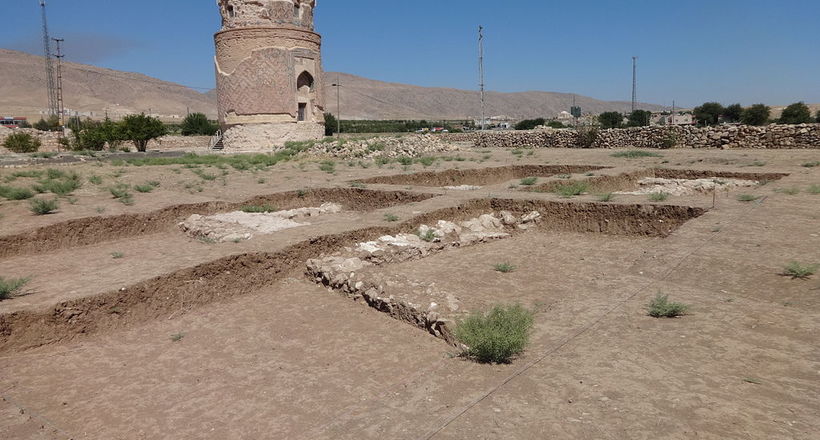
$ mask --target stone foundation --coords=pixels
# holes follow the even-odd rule
[[[275,148],[284,146],[285,142],[294,141],[317,140],[324,138],[325,130],[323,125],[316,123],[305,122],[303,123],[277,124],[257,124],[232,127],[225,132],[223,140],[224,150],[233,152],[246,151],[270,151]]]

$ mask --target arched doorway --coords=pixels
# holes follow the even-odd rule
[[[314,78],[309,72],[305,71],[297,77],[297,94],[298,106],[297,121],[307,121],[311,116],[312,108],[311,110],[312,93],[314,90]]]

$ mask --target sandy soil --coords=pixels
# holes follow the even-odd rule
[[[38,217],[29,214],[26,202],[0,201],[0,238],[87,217],[147,213],[182,203],[222,201],[238,203],[256,196],[308,188],[349,187],[351,181],[416,172],[537,164],[613,167],[594,174],[616,175],[654,167],[753,173],[788,173],[782,180],[718,194],[692,194],[652,203],[642,195],[620,195],[608,204],[679,205],[708,209],[708,213],[684,223],[667,238],[541,230],[382,268],[383,273],[436,283],[476,311],[499,303],[520,302],[538,311],[532,345],[510,365],[480,365],[461,358],[444,341],[320,286],[304,276],[304,258],[366,239],[379,232],[411,227],[412,218],[484,198],[598,203],[596,193],[564,200],[555,194],[520,191],[519,176],[451,182],[483,186],[476,191],[455,191],[428,186],[367,184],[367,191],[397,190],[438,195],[427,200],[334,213],[308,225],[240,243],[206,244],[186,237],[172,226],[151,233],[0,257],[0,277],[32,276],[30,295],[0,302],[0,319],[9,324],[31,314],[30,326],[53,325],[67,301],[84,304],[87,319],[99,319],[93,308],[112,307],[118,288],[127,287],[120,301],[135,313],[95,326],[83,321],[85,331],[26,349],[8,343],[0,353],[0,439],[294,438],[321,439],[691,438],[812,439],[820,429],[819,279],[793,280],[779,275],[787,262],[820,263],[820,195],[808,194],[807,186],[820,183],[820,168],[803,168],[800,164],[820,159],[816,151],[663,151],[663,158],[618,159],[601,150],[545,150],[520,158],[501,150],[458,153],[465,161],[441,161],[429,168],[338,166],[335,176],[317,170],[317,164],[284,164],[255,173],[230,170],[224,181],[202,182],[183,167],[71,166],[83,175],[125,173],[104,183],[161,181],[155,193],[135,195],[136,204],[128,207],[111,198],[106,189],[87,183],[55,215]],[[661,321],[645,315],[645,304],[659,291],[692,306],[691,315]],[[165,302],[186,279],[202,279],[187,290],[197,301]],[[148,314],[125,299],[136,295],[157,309]],[[506,275],[493,271],[493,263],[513,263],[517,270]],[[738,202],[739,193],[760,196],[756,202]],[[0,336],[5,337],[17,328],[0,326]],[[570,175],[575,180],[593,177],[582,172]],[[73,317],[56,328],[70,328]]]

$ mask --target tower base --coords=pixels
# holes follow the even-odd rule
[[[325,128],[323,124],[312,122],[301,122],[297,123],[281,123],[238,125],[227,129],[224,134],[223,141],[225,151],[240,152],[251,151],[255,152],[270,151],[283,147],[285,142],[319,140],[325,137]]]

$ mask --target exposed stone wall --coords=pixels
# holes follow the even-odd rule
[[[148,150],[206,150],[208,149],[211,137],[209,136],[172,136],[164,136],[156,140],[150,141],[147,147]],[[125,143],[122,145],[135,149],[131,143]]]
[[[642,127],[621,129],[599,130],[596,139],[588,148],[742,148],[765,149],[811,149],[820,148],[820,124],[803,124],[799,125],[739,126],[697,127],[687,126],[665,127]],[[578,132],[570,129],[540,129],[531,131],[516,131],[450,134],[444,135],[447,140],[473,142],[478,148],[582,148]]]
[[[12,134],[21,132],[30,134],[41,141],[41,146],[38,151],[43,152],[54,152],[58,151],[62,148],[59,143],[60,133],[56,132],[44,132],[34,129],[25,129],[21,128],[13,129],[2,128],[0,131],[0,146],[4,142],[7,137]],[[0,152],[6,153],[9,151],[3,148]]]
[[[276,147],[284,146],[285,142],[292,141],[318,140],[323,138],[325,133],[323,125],[311,123],[286,123],[284,124],[264,124],[238,125],[231,128],[224,133],[224,141],[225,151],[270,151]]]

